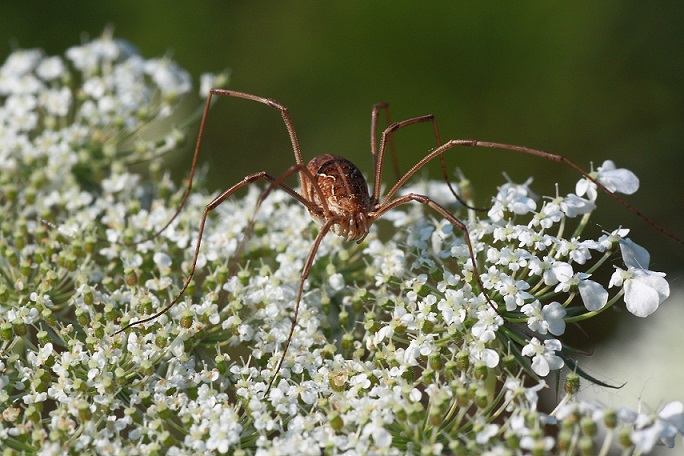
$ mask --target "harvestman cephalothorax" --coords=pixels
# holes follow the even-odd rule
[[[317,156],[304,164],[296,133],[287,108],[274,100],[231,90],[211,89],[205,105],[187,186],[179,206],[169,221],[149,238],[154,238],[166,229],[180,213],[191,191],[209,108],[214,95],[240,98],[263,104],[280,112],[289,136],[296,163],[277,178],[263,171],[248,175],[207,204],[202,215],[191,269],[179,293],[168,305],[154,315],[134,322],[119,330],[118,334],[136,325],[151,321],[162,315],[178,302],[188,287],[194,275],[207,215],[241,188],[261,180],[269,181],[269,185],[259,198],[257,208],[270,192],[277,186],[305,206],[311,217],[322,226],[313,242],[301,274],[289,335],[266,392],[270,390],[285,359],[295,328],[304,285],[323,237],[330,231],[350,241],[361,242],[367,235],[372,224],[385,213],[405,203],[417,202],[428,206],[463,233],[473,267],[473,275],[486,300],[496,310],[496,306],[487,295],[481,281],[467,227],[446,209],[426,195],[413,193],[397,196],[398,191],[414,174],[432,160],[439,157],[447,184],[448,180],[443,160],[443,153],[458,147],[480,147],[506,150],[535,156],[562,163],[572,168],[594,183],[599,188],[654,228],[681,244],[682,240],[661,228],[599,182],[587,172],[563,156],[521,146],[474,140],[451,140],[441,144],[434,115],[419,116],[393,123],[383,130],[378,146],[377,127],[379,112],[384,109],[389,120],[387,104],[379,103],[373,106],[371,120],[371,151],[373,163],[373,185],[371,191],[359,169],[349,161],[341,157],[328,154]],[[381,197],[381,179],[388,143],[392,149],[393,134],[402,127],[431,121],[437,141],[437,146],[399,178],[385,195]],[[293,174],[299,175],[300,192],[283,182]],[[238,258],[251,229],[250,224],[236,253]]]

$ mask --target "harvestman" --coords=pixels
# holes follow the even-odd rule
[[[241,188],[260,180],[268,181],[269,185],[259,198],[256,209],[274,188],[279,187],[305,206],[312,218],[322,226],[315,238],[301,274],[291,327],[280,359],[272,376],[266,394],[270,390],[285,359],[296,325],[303,287],[322,239],[330,231],[350,241],[362,242],[369,232],[370,226],[385,213],[405,203],[416,202],[427,205],[463,233],[473,267],[473,275],[487,302],[496,310],[497,306],[490,300],[481,281],[467,227],[446,209],[426,195],[411,193],[400,196],[395,196],[401,187],[419,170],[436,157],[440,158],[447,183],[448,179],[442,155],[446,151],[458,147],[479,147],[499,149],[532,155],[563,163],[574,169],[651,226],[679,243],[684,243],[677,237],[661,228],[603,185],[581,168],[565,157],[526,147],[474,140],[451,140],[441,145],[434,115],[419,116],[390,124],[382,133],[379,149],[377,145],[377,122],[380,109],[385,109],[389,121],[387,104],[379,103],[373,106],[371,121],[371,150],[374,168],[372,194],[360,170],[349,161],[341,157],[329,154],[315,156],[308,164],[304,163],[294,127],[287,108],[274,100],[231,90],[211,89],[205,105],[187,186],[179,207],[169,221],[149,238],[154,238],[166,229],[180,213],[192,189],[192,184],[212,96],[224,96],[240,98],[257,102],[279,111],[288,132],[296,163],[276,179],[265,171],[248,175],[207,204],[202,214],[194,256],[190,272],[177,296],[163,309],[151,316],[134,322],[119,330],[116,335],[136,325],[151,321],[163,314],[178,302],[188,287],[194,275],[207,215]],[[432,122],[438,145],[404,174],[382,199],[380,193],[381,179],[387,144],[392,142],[393,133],[404,127],[423,122]],[[299,177],[300,193],[285,183],[284,179],[296,173]],[[239,257],[251,227],[251,222],[235,255]]]

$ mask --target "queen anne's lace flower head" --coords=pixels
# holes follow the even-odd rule
[[[175,296],[192,265],[199,218],[212,197],[198,182],[179,217],[157,237],[151,237],[173,216],[182,194],[154,158],[183,142],[186,121],[151,138],[145,131],[160,117],[170,116],[192,89],[190,75],[171,59],[144,59],[131,44],[106,35],[68,50],[64,56],[47,56],[40,50],[15,51],[0,68],[0,205],[4,216],[0,229],[0,393],[2,447],[22,452],[63,451],[82,453],[405,454],[409,453],[490,454],[561,452],[580,431],[582,419],[627,430],[621,445],[648,452],[658,441],[669,445],[681,432],[681,403],[669,404],[655,415],[644,415],[582,402],[575,398],[578,376],[569,372],[565,396],[555,411],[542,412],[538,392],[565,366],[582,373],[563,337],[567,327],[611,308],[624,296],[627,310],[641,317],[654,312],[670,293],[664,274],[650,271],[648,252],[628,239],[627,229],[587,236],[598,193],[592,182],[582,178],[574,195],[538,198],[527,183],[506,182],[499,188],[488,213],[469,213],[459,206],[444,183],[430,181],[411,191],[430,194],[467,224],[477,264],[473,264],[462,232],[416,203],[379,220],[383,237],[374,229],[360,246],[329,235],[323,239],[305,285],[296,327],[277,382],[266,392],[288,336],[301,274],[316,230],[303,207],[284,192],[273,191],[254,212],[263,190],[250,185],[243,196],[228,199],[209,216],[195,276],[180,302],[154,321],[115,337],[111,336],[130,321],[158,312]],[[639,184],[633,174],[606,161],[593,175],[609,189],[631,194]],[[199,93],[226,82],[226,74],[203,76]],[[596,270],[619,261],[607,288]],[[127,164],[144,161],[150,166],[147,175],[132,174]],[[253,235],[242,243],[248,225]]]

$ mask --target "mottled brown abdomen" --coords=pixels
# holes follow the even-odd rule
[[[328,216],[311,213],[312,217],[319,223],[324,223],[328,217],[333,217],[337,219],[332,229],[333,232],[350,240],[357,240],[362,239],[367,235],[369,226],[367,214],[373,210],[374,203],[369,195],[368,186],[360,170],[347,159],[330,154],[324,154],[314,158],[307,164],[307,168],[316,181],[326,202],[329,212]],[[308,178],[301,183],[303,195],[317,206],[323,208],[322,199]]]

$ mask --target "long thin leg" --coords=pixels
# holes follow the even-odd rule
[[[424,115],[415,117],[398,122],[393,123],[384,130],[381,138],[380,147],[374,160],[374,172],[373,193],[373,197],[376,201],[379,200],[382,172],[387,144],[389,142],[393,142],[393,133],[404,127],[422,122],[433,121],[434,117],[433,115]]]
[[[587,172],[567,158],[563,156],[523,146],[519,146],[500,143],[474,140],[450,140],[441,146],[437,147],[412,167],[387,193],[379,206],[384,208],[393,196],[406,182],[411,177],[431,160],[449,150],[458,147],[479,147],[497,149],[516,152],[536,156],[564,164],[578,172],[587,179],[594,183],[599,188],[638,217],[655,229],[667,236],[679,244],[684,244],[684,241],[675,235],[664,229],[630,205],[628,202],[608,189],[596,179]]]
[[[156,237],[164,231],[177,217],[183,208],[192,189],[193,181],[203,137],[206,123],[213,95],[241,98],[261,103],[280,112],[288,132],[297,164],[303,164],[301,152],[296,133],[287,108],[283,106],[274,100],[236,91],[212,88],[209,92],[205,105],[202,117],[190,172],[186,189],[177,210],[164,226],[151,235],[141,240],[125,244],[128,245],[136,245]],[[305,177],[300,171],[300,185]]]
[[[383,132],[379,152],[375,150],[377,141],[375,135],[377,127],[377,118],[379,109],[384,109],[389,123],[389,109],[387,103],[379,103],[373,106],[371,128],[371,149],[373,156],[373,163],[375,175],[373,188],[375,200],[378,201],[380,196],[380,187],[386,147],[389,142],[393,159],[395,172],[398,180],[400,178],[394,141],[394,134],[397,130],[406,126],[421,122],[431,122],[438,148],[442,145],[438,127],[435,117],[431,114],[412,118],[407,120],[389,125]],[[443,177],[451,193],[463,206],[469,209],[479,211],[485,211],[488,209],[471,207],[454,189],[448,174],[445,161],[443,155],[439,155]]]
[[[173,221],[177,218],[183,208],[192,189],[193,181],[203,137],[204,131],[213,93],[211,90],[206,101],[199,129],[198,137],[195,149],[187,186],[180,203],[175,212],[162,228],[159,229],[151,235],[137,241],[125,243],[126,245],[133,246],[155,238],[168,228]]]
[[[199,254],[205,225],[208,214],[234,193],[240,189],[258,180],[263,179],[273,182],[278,182],[277,185],[303,204],[308,207],[312,204],[305,199],[290,187],[265,172],[260,172],[245,177],[242,181],[234,185],[222,193],[213,200],[205,207],[201,220],[191,270],[184,283],[180,291],[172,301],[164,308],[151,316],[132,323],[117,331],[115,335],[125,331],[134,326],[154,320],[172,308],[180,299],[189,285],[194,275]]]
[[[266,189],[262,192],[257,201],[254,210],[245,230],[244,235],[235,253],[236,258],[240,257],[253,228],[256,218],[257,213],[263,202],[274,188],[279,187],[292,190],[282,182],[294,173],[303,173],[306,179],[311,183],[321,202],[321,208],[307,200],[306,196],[302,196],[293,191],[296,197],[311,213],[317,213],[323,218],[327,219],[331,218],[327,200],[323,195],[322,191],[316,180],[304,164],[292,165],[288,170],[283,173],[276,179],[272,180]]]
[[[264,397],[268,396],[268,394],[281,368],[285,358],[293,336],[294,330],[296,326],[301,299],[303,292],[304,282],[308,276],[316,254],[322,240],[334,224],[340,221],[332,216],[323,224],[315,239],[308,256],[300,280],[292,323],[281,357],[276,367],[273,375],[265,392]]]
[[[489,305],[498,313],[498,306],[493,303],[487,293],[482,283],[478,269],[474,251],[466,225],[453,215],[446,209],[425,195],[410,193],[409,194],[399,197],[386,204],[381,205],[377,211],[369,215],[374,220],[380,217],[385,213],[403,204],[414,201],[427,205],[446,219],[456,228],[463,232],[465,240],[473,267],[473,273],[476,281]]]
[[[300,165],[304,163],[302,157],[301,151],[293,123],[290,116],[287,108],[276,101],[272,99],[261,97],[246,93],[230,90],[213,88],[210,92],[214,95],[235,97],[249,100],[257,102],[279,111],[287,130],[295,157],[296,164]],[[300,174],[300,187],[305,177],[301,172]]]
[[[379,102],[372,106],[371,121],[371,144],[372,162],[373,170],[377,170],[377,128],[379,112],[381,109],[385,111],[386,124],[389,126],[391,122],[388,103],[384,102]],[[393,136],[390,136],[389,140],[393,163],[393,167],[396,179],[400,179],[401,175],[399,168],[395,145]]]

